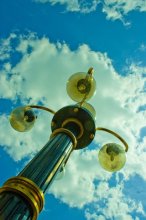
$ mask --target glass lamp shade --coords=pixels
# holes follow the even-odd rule
[[[64,177],[65,173],[65,169],[64,165],[63,165],[58,172],[55,178],[55,180],[60,180]]]
[[[106,170],[110,172],[114,172],[119,170],[125,165],[126,159],[125,151],[124,151],[123,147],[117,144],[113,143],[109,143],[105,145],[100,149],[99,154],[98,156],[100,165]]]
[[[13,110],[10,116],[10,123],[11,125],[16,131],[23,132],[30,130],[34,125],[36,117],[34,113],[30,107],[26,106],[24,107],[19,107]]]
[[[90,104],[86,102],[83,102],[82,107],[88,110],[91,114],[94,119],[96,118],[96,112],[93,106]]]
[[[72,75],[69,79],[66,86],[67,92],[71,99],[77,102],[81,102],[84,98],[87,100],[88,100],[94,95],[96,88],[96,82],[94,78],[90,75],[86,73],[79,72]]]

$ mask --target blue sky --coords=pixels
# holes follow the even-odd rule
[[[50,123],[52,116],[42,112],[38,112],[38,118],[34,127],[30,132],[18,133],[10,127],[8,118],[13,108],[21,105],[36,104],[41,104],[56,110],[62,107],[73,103],[66,94],[66,81],[75,72],[86,72],[90,66],[94,66],[97,86],[97,92],[90,102],[97,111],[96,124],[114,130],[127,140],[130,149],[127,154],[127,162],[124,168],[119,172],[112,174],[103,170],[100,166],[97,158],[100,147],[105,143],[117,140],[109,135],[98,132],[93,143],[84,151],[78,151],[73,153],[66,167],[66,172],[63,179],[55,182],[47,193],[44,211],[39,216],[38,220],[66,220],[70,219],[83,220],[141,220],[146,219],[146,208],[145,199],[146,177],[145,163],[146,159],[146,61],[146,2],[142,0],[71,0],[0,0],[0,7],[0,168],[0,185],[9,178],[16,175],[24,166],[46,143],[50,134]]]

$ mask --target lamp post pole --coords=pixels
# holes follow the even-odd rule
[[[92,106],[85,102],[86,99],[89,99],[94,92],[95,82],[92,75],[92,68],[90,68],[87,74],[85,73],[74,74],[68,84],[66,89],[73,100],[79,101],[78,104],[66,106],[56,112],[48,108],[40,106],[28,106],[16,108],[12,113],[10,119],[11,124],[14,129],[21,132],[29,130],[33,127],[36,118],[34,113],[31,109],[35,108],[44,110],[54,114],[51,124],[52,133],[50,139],[46,144],[19,174],[15,177],[8,179],[0,189],[0,220],[36,220],[44,205],[44,195],[46,191],[52,183],[58,173],[60,173],[63,168],[66,164],[72,151],[81,149],[87,147],[93,140],[95,136],[95,131],[100,130],[105,131],[117,137],[125,146],[125,150],[119,145],[112,143],[104,145],[99,152],[99,161],[102,167],[111,172],[121,169],[124,165],[126,160],[125,153],[128,149],[128,145],[124,139],[114,132],[108,129],[100,127],[95,128],[94,110]],[[73,88],[74,95],[72,92]]]
[[[10,179],[5,183],[3,187],[0,191],[0,220],[24,220],[37,219],[38,214],[42,210],[44,201],[43,195],[49,187],[57,173],[63,164],[69,156],[73,149],[73,142],[69,135],[63,133],[58,134],[49,141],[47,143],[42,149],[17,176]]]

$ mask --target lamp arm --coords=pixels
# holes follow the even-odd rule
[[[57,113],[53,110],[49,108],[42,106],[34,105],[30,105],[27,107],[35,108],[39,109],[44,110],[53,114]]]
[[[96,130],[101,130],[109,133],[115,136],[116,137],[124,144],[125,148],[125,152],[129,151],[128,150],[128,144],[127,143],[120,135],[113,131],[109,129],[101,127],[97,127]]]
[[[90,67],[88,71],[85,79],[88,80],[89,76],[91,78],[93,78],[93,75],[94,71],[93,67]],[[84,103],[87,97],[88,93],[87,92],[81,101],[80,103],[79,101],[79,105],[81,108]]]

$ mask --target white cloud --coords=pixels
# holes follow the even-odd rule
[[[100,201],[102,202],[101,206],[100,204],[98,204],[98,199],[95,204],[94,202],[95,208],[94,206],[94,211],[91,212],[88,208],[86,211],[86,215],[87,219],[91,219],[96,220],[98,219],[98,214],[96,213],[100,213],[100,219],[106,219],[129,220],[133,220],[133,218],[131,214],[133,211],[136,212],[135,216],[136,218],[137,214],[141,214],[145,216],[143,208],[141,203],[137,203],[137,202],[132,200],[126,196],[123,195],[122,190],[124,185],[120,183],[115,187],[109,187],[107,183],[103,183],[101,182],[97,187],[97,191],[96,189],[97,195],[97,199],[100,192]]]
[[[16,35],[12,33],[13,34],[9,34],[11,35],[6,39],[0,39],[0,45],[2,45],[1,49],[0,50],[0,60],[2,61],[9,58],[10,56],[10,51],[11,53],[13,49],[12,48],[10,44],[11,40],[15,38],[16,36]]]
[[[78,151],[73,153],[69,161],[68,162],[66,169],[66,173],[63,179],[59,181],[56,181],[51,187],[51,192],[56,196],[62,199],[62,201],[63,201],[67,203],[72,207],[82,207],[86,204],[93,202],[95,199],[95,187],[94,183],[95,179],[99,181],[105,180],[106,181],[111,178],[111,173],[108,173],[102,170],[102,169],[99,165],[97,158],[97,153],[96,149],[91,151],[82,152]],[[65,182],[67,183],[65,188],[64,186]],[[59,189],[61,188],[62,190]],[[72,188],[73,190],[70,189]]]
[[[107,19],[111,19],[113,20],[120,19],[122,20],[124,16],[125,15],[129,13],[130,11],[135,10],[142,12],[142,11],[146,11],[146,2],[142,0],[134,0],[136,1],[130,0],[104,0],[103,9],[103,13],[104,11],[107,15]]]
[[[119,19],[126,25],[130,25],[130,22],[125,21],[125,20],[124,16],[130,12],[134,10],[136,10],[140,12],[145,12],[146,10],[146,2],[142,0],[102,0],[104,1],[98,0],[89,0],[91,1],[85,0],[81,0],[83,1],[77,0],[71,0],[73,1],[67,0],[33,0],[36,2],[45,3],[49,3],[53,5],[58,4],[65,5],[67,11],[73,12],[88,13],[95,11],[99,3],[103,4],[102,5],[102,11],[106,14],[106,18],[108,19],[115,20]]]
[[[24,104],[36,104],[41,101],[45,105],[56,110],[66,105],[73,103],[66,94],[65,84],[70,75],[76,72],[83,71],[87,71],[90,66],[93,66],[95,70],[94,76],[97,83],[97,92],[95,97],[91,101],[97,112],[97,126],[102,126],[114,130],[126,139],[129,145],[129,150],[127,156],[127,162],[125,168],[120,171],[127,181],[132,175],[139,174],[144,180],[146,175],[145,166],[146,155],[145,150],[145,138],[139,143],[139,137],[140,131],[145,125],[146,111],[139,111],[139,107],[145,103],[145,88],[146,80],[145,75],[146,67],[141,67],[135,64],[131,64],[127,70],[127,76],[121,76],[115,71],[111,61],[107,54],[93,51],[86,45],[82,45],[73,51],[69,48],[67,44],[56,43],[52,43],[46,38],[39,39],[33,34],[17,37],[18,43],[13,50],[21,54],[22,58],[14,67],[10,62],[8,57],[13,55],[9,52],[10,41],[7,46],[8,49],[3,52],[9,55],[3,59],[4,63],[0,77],[1,77],[0,98],[15,100],[19,97]],[[65,178],[52,186],[51,192],[65,202],[72,206],[82,207],[86,204],[92,203],[97,204],[103,197],[107,204],[100,217],[102,220],[104,216],[117,216],[117,219],[131,219],[130,213],[138,208],[139,205],[130,200],[130,208],[128,207],[129,201],[125,199],[120,188],[109,188],[108,181],[111,177],[111,173],[106,172],[100,167],[97,158],[98,150],[74,152],[67,165]],[[10,128],[7,116],[3,115],[0,116],[0,144],[5,146],[6,151],[16,160],[21,160],[24,156],[33,155],[49,140],[51,116],[43,112],[38,119],[33,130],[28,133],[18,133]],[[103,144],[110,141],[117,141],[116,138],[102,132],[98,132],[95,139],[95,143]],[[115,212],[109,204],[114,201],[116,210],[120,209],[125,210],[124,214]],[[87,219],[96,219],[96,213],[86,214]],[[1,47],[5,46],[6,38]],[[10,134],[5,138],[5,133]],[[121,201],[121,203],[116,204],[116,201]],[[120,184],[118,180],[118,173],[117,176],[117,183]],[[95,181],[99,182],[98,187]],[[95,215],[91,218],[91,214]]]
[[[146,51],[146,45],[142,43],[139,48],[139,50],[143,52]]]
[[[98,215],[95,213],[90,213],[87,209],[85,212],[85,216],[87,220],[106,220],[106,218],[102,215]]]
[[[59,5],[64,5],[66,6],[66,10],[69,11],[74,12],[89,13],[96,10],[96,8],[100,1],[98,0],[88,0],[90,1],[84,0],[71,0],[73,1],[67,0],[34,0],[35,2],[46,3],[50,3],[52,5],[61,4]]]

